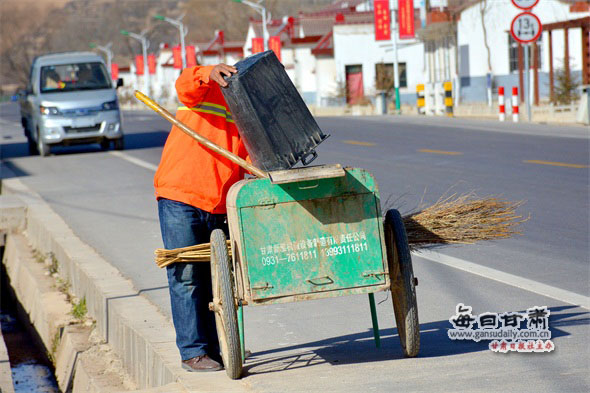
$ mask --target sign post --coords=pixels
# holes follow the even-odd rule
[[[531,120],[530,87],[530,61],[529,57],[530,47],[530,43],[534,42],[540,37],[542,30],[542,25],[538,17],[530,12],[526,11],[517,15],[512,21],[510,31],[513,38],[524,46],[524,65],[526,73],[525,78],[524,89],[527,112],[527,116],[529,123]],[[520,8],[528,6],[529,8],[537,4],[538,0],[512,0],[513,4]]]

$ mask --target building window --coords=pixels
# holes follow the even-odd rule
[[[377,63],[375,66],[375,73],[376,77],[375,86],[377,90],[382,90],[388,92],[394,88],[393,71],[394,68],[392,63]],[[399,62],[398,67],[400,88],[404,88],[407,87],[407,82],[406,63]]]
[[[518,72],[518,42],[514,39],[510,33],[508,33],[509,49],[509,61],[510,73]],[[542,40],[542,34],[537,41],[537,47],[538,69],[542,69],[542,47],[543,49]],[[528,51],[530,62],[530,67],[532,68],[534,63],[532,56],[533,45],[531,44],[523,47],[523,68],[524,66],[524,50]]]

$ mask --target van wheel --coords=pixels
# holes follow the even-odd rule
[[[45,157],[49,155],[50,154],[51,146],[42,141],[39,130],[37,130],[37,150],[40,156]]]
[[[110,146],[110,140],[106,138],[105,138],[101,140],[100,145],[101,149],[104,150],[108,150]]]
[[[114,149],[117,150],[123,150],[124,148],[124,140],[122,136],[121,138],[115,139],[114,142]]]

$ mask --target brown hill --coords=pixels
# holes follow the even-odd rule
[[[157,51],[160,43],[176,44],[179,40],[177,28],[155,19],[153,15],[160,14],[175,18],[185,12],[183,21],[189,27],[187,42],[206,42],[212,38],[216,29],[224,30],[228,40],[239,40],[244,38],[250,17],[260,17],[257,13],[245,5],[225,0],[48,0],[1,0],[0,8],[0,85],[15,83],[25,86],[29,67],[34,56],[52,52],[76,50],[88,50],[91,42],[102,44],[112,43],[116,61],[127,62],[132,54],[141,53],[139,42],[120,35],[120,29],[139,33],[146,29],[152,52]],[[333,2],[333,0],[266,0],[266,6],[276,19],[286,15],[294,15],[301,10],[315,10]]]

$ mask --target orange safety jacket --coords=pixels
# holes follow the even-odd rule
[[[244,178],[245,170],[226,158],[209,150],[175,126],[173,126],[164,147],[160,163],[155,175],[154,182],[156,197],[179,201],[214,214],[226,214],[226,198],[229,188],[236,182]],[[249,161],[247,153],[218,84],[209,80],[209,75],[214,66],[197,66],[184,69],[175,85],[179,99],[184,106],[178,108],[176,115],[178,119],[196,132],[219,146]]]

